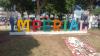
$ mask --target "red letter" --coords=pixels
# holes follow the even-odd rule
[[[32,24],[33,26],[33,31],[36,31],[36,29],[40,28],[40,27],[42,23],[40,20],[33,20]],[[35,25],[35,23],[38,23],[38,25]]]

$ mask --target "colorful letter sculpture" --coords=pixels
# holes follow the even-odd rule
[[[82,31],[82,29],[83,21],[80,21],[80,31]]]
[[[33,20],[32,24],[33,26],[33,31],[36,31],[36,29],[40,28],[42,23],[40,20]],[[37,26],[36,24],[37,22]]]
[[[65,20],[64,21],[64,31],[68,30],[67,29],[67,22],[69,21]]]
[[[67,29],[69,29],[69,31],[73,31],[74,30],[78,31],[79,30],[82,31],[84,30],[87,31],[88,28],[88,23],[84,22],[84,21],[80,21],[80,22],[78,22],[74,19],[71,20],[71,19],[70,20],[62,20],[61,22],[60,20],[57,19],[51,20],[50,19],[44,19],[44,20],[34,20],[32,21],[32,24],[31,22],[30,19],[26,19],[26,20],[19,19],[17,20],[17,30],[18,30],[18,32],[21,32],[24,31],[25,28],[25,31],[30,32],[31,29],[34,31],[40,30],[40,29],[44,31],[50,31],[50,30],[54,30],[54,31],[60,31],[61,28],[62,30],[67,31]],[[14,19],[11,18],[10,20],[10,24],[11,24],[11,31],[13,32],[14,31],[14,25],[16,25],[14,24]],[[79,23],[80,23],[80,26]],[[31,24],[30,23],[31,23]],[[32,27],[32,28],[31,28]]]
[[[59,31],[62,24],[63,23],[59,20],[56,19],[52,22],[54,22],[53,29],[54,27],[54,31],[57,31],[55,30]],[[59,25],[56,24],[59,23]]]
[[[72,31],[74,27],[76,29],[74,30],[78,30],[78,24],[75,19],[72,19],[70,27],[70,29],[68,30]]]
[[[26,26],[26,31],[29,32],[30,31],[30,27],[29,24],[30,20],[24,20],[24,21],[21,19],[19,19],[17,23],[18,28],[18,32],[21,32],[21,29],[24,29]]]
[[[51,20],[43,20],[43,30],[46,31],[50,31],[51,26],[50,25],[46,25],[46,23],[50,24]]]

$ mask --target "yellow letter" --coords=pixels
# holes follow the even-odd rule
[[[26,24],[26,31],[29,32],[30,30],[29,24],[30,20],[24,20],[24,21],[21,19],[19,19],[17,23],[18,31],[19,33],[21,31],[21,27],[22,25],[22,30],[25,26]]]

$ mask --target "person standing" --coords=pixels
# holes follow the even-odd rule
[[[14,32],[14,16],[12,15],[11,14],[10,18],[9,22],[10,21],[11,28],[11,32]]]

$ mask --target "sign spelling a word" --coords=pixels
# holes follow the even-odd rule
[[[25,29],[26,32],[30,32],[30,29],[34,30],[32,31],[37,31],[37,29],[41,29],[42,27],[43,31],[50,31],[52,28],[54,31],[58,31],[62,30],[67,31],[67,29],[70,31],[77,30],[75,31],[82,30],[86,29],[87,31],[88,25],[84,25],[84,22],[79,22],[79,23],[74,19],[71,20],[71,23],[70,21],[68,25],[68,20],[65,20],[61,21],[57,19],[51,20],[34,20],[32,21],[28,19],[26,20],[18,19],[17,22],[17,31],[20,32],[21,32],[21,29]],[[14,31],[14,24],[12,21],[11,26],[11,30]],[[69,28],[68,26],[69,24]],[[51,24],[52,23],[54,24]],[[31,26],[32,26],[32,27],[31,28]]]

